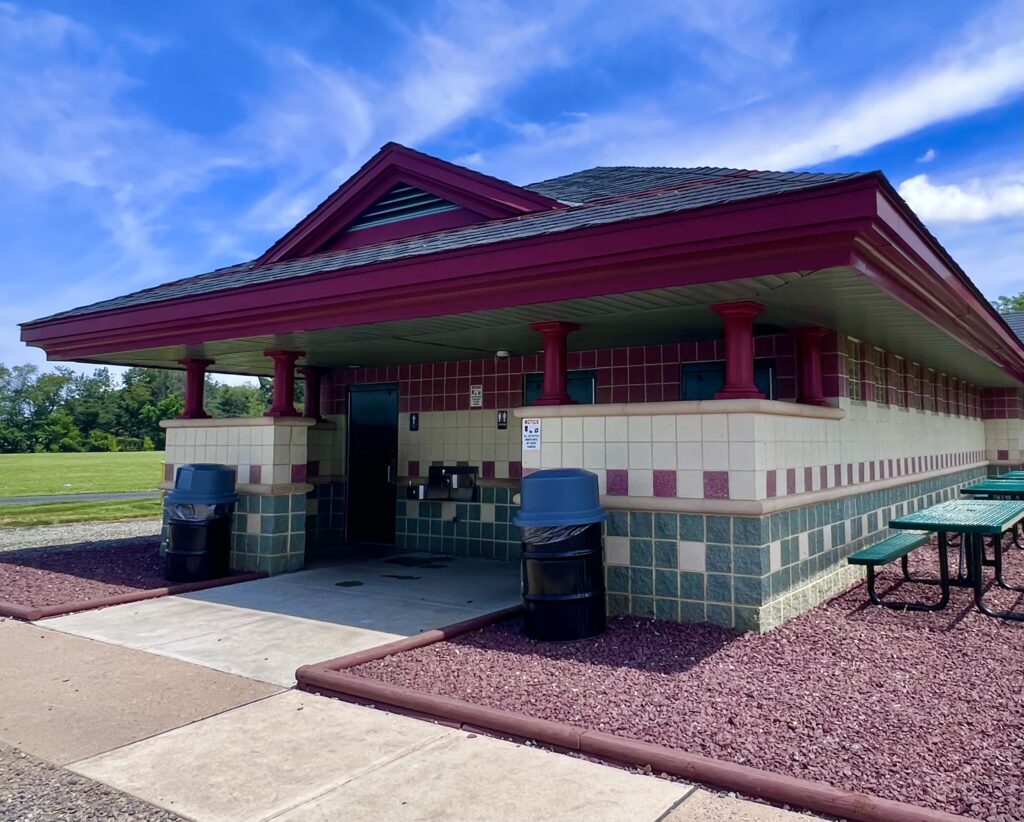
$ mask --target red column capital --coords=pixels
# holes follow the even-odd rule
[[[723,390],[715,394],[715,399],[765,398],[763,394],[758,390],[754,381],[753,346],[753,318],[764,310],[764,305],[754,301],[744,300],[713,304],[710,309],[723,318],[726,367],[726,378]]]
[[[799,377],[798,403],[822,406],[830,405],[824,396],[822,374],[821,353],[822,341],[828,332],[827,328],[816,326],[791,328],[790,332],[797,342]]]
[[[215,362],[211,359],[190,358],[177,361],[186,369],[186,378],[184,396],[184,407],[179,419],[204,419],[209,417],[204,408],[205,373],[207,368]]]
[[[305,356],[305,352],[282,350],[269,350],[264,352],[265,356],[270,357],[274,362],[273,393],[272,406],[264,415],[273,417],[286,416],[300,416],[294,405],[295,364],[298,358]]]
[[[321,406],[321,389],[323,373],[322,369],[313,367],[303,367],[298,370],[305,382],[305,404],[303,410],[304,415],[318,421],[323,419],[320,412]]]
[[[530,329],[541,334],[543,341],[543,350],[544,362],[542,395],[535,401],[535,405],[555,405],[576,404],[568,395],[567,386],[567,336],[581,327],[576,323],[560,321],[544,321],[531,324]]]

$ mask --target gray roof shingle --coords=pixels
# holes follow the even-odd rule
[[[1002,318],[1018,338],[1024,343],[1024,311],[1019,312],[1013,312],[1000,314]]]
[[[873,172],[836,174],[793,172],[768,172],[713,168],[598,167],[523,187],[573,205],[568,208],[524,215],[373,245],[327,253],[260,266],[251,261],[164,284],[37,319],[33,323],[143,305],[360,266],[562,232],[809,189],[864,176]]]

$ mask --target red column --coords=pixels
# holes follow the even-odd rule
[[[829,406],[823,392],[821,350],[822,340],[828,330],[821,327],[801,327],[791,329],[791,333],[796,340],[798,357],[799,380],[798,403],[822,406]]]
[[[724,389],[715,395],[715,399],[764,398],[763,394],[759,392],[754,382],[753,347],[753,318],[764,310],[764,306],[759,303],[751,301],[738,301],[711,305],[711,310],[720,315],[724,321],[724,331],[726,366],[726,379]]]
[[[272,407],[264,416],[300,416],[294,405],[295,363],[306,352],[277,350],[263,352],[274,361],[273,396]]]
[[[298,369],[305,382],[305,403],[303,411],[304,415],[318,421],[322,420],[321,411],[321,389],[322,373],[320,369],[311,367],[305,367]]]
[[[178,419],[200,419],[210,417],[204,410],[204,398],[205,376],[206,369],[215,362],[207,359],[185,359],[178,362],[186,368],[186,379],[184,395],[184,409]]]
[[[553,405],[574,404],[567,391],[567,337],[569,333],[579,329],[579,324],[557,321],[549,321],[531,324],[530,328],[542,334],[544,359],[543,374],[543,391],[541,397],[536,400],[535,405]]]

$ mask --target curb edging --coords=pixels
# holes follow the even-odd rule
[[[264,571],[242,573],[232,576],[192,583],[185,583],[98,598],[48,606],[25,606],[13,602],[0,600],[0,617],[7,617],[30,622],[79,612],[173,595],[188,593],[266,578],[270,575]]]
[[[344,699],[439,721],[443,724],[495,736],[511,736],[624,765],[644,767],[719,789],[859,822],[970,822],[969,818],[833,787],[825,783],[788,776],[584,728],[393,685],[348,673],[346,669],[452,638],[519,615],[523,606],[517,606],[330,660],[300,667],[296,672],[296,689],[324,696]]]

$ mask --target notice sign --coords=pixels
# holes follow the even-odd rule
[[[483,385],[470,385],[470,408],[483,408]]]
[[[522,451],[537,451],[541,450],[541,418],[524,418],[522,425]]]

